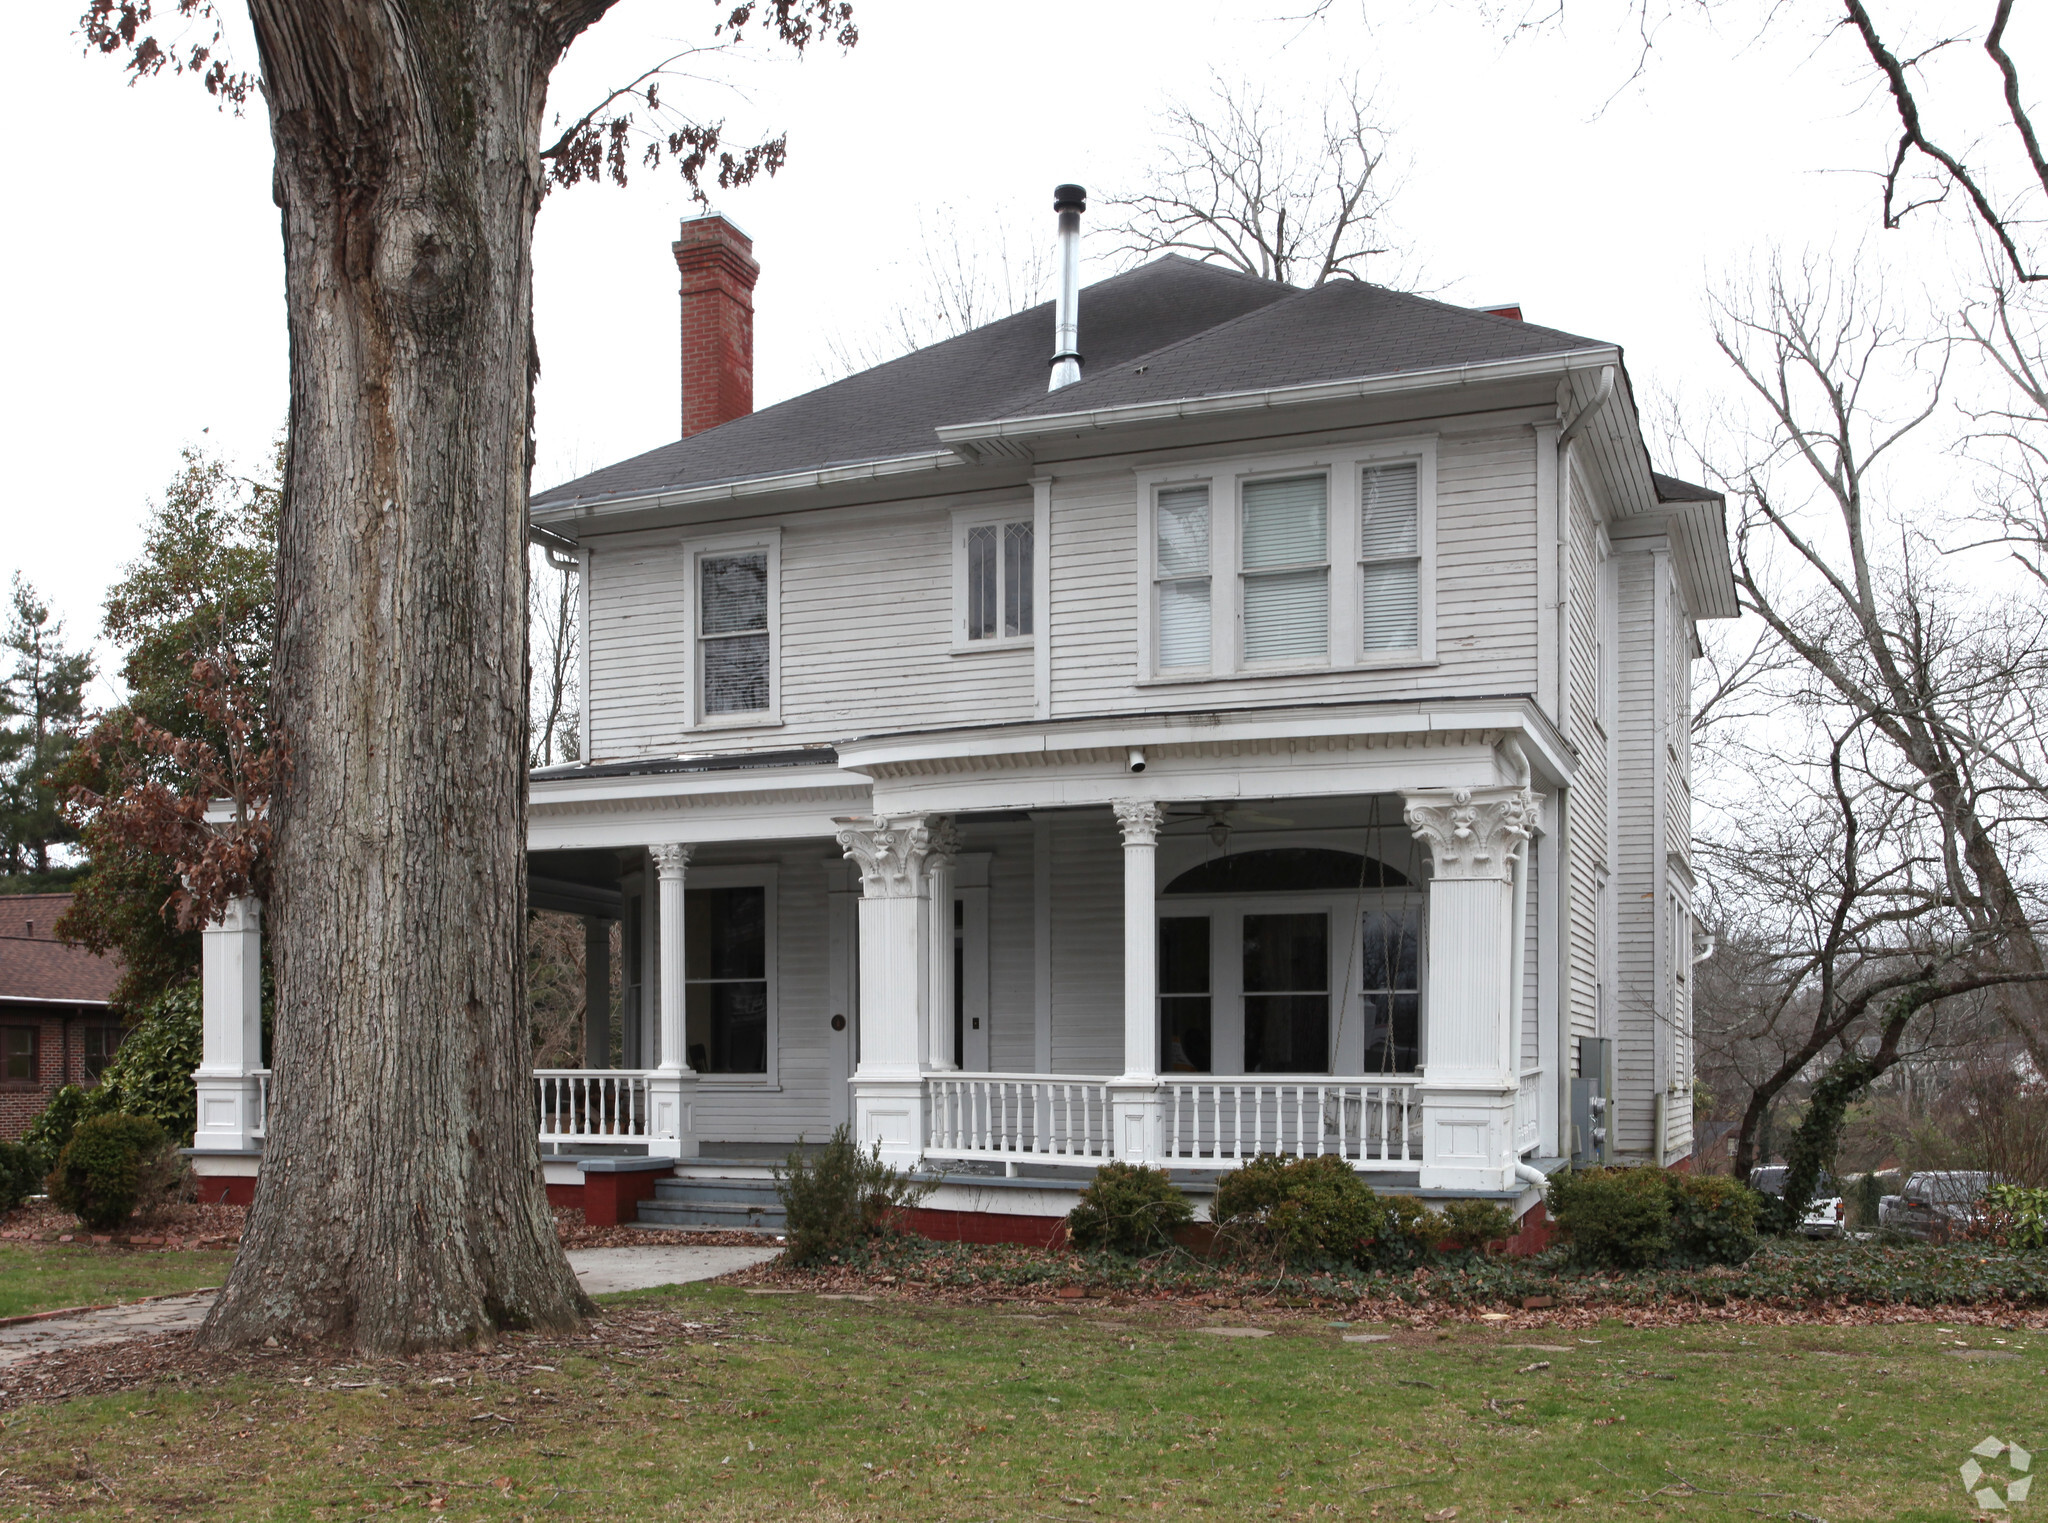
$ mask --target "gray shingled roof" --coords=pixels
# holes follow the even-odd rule
[[[1600,341],[1353,281],[1337,281],[1306,291],[1172,343],[1123,366],[1090,365],[1082,382],[1033,399],[1013,416],[1041,416],[1373,377],[1601,348]],[[1088,307],[1082,302],[1084,349]]]
[[[941,424],[1010,415],[1045,394],[1054,329],[1051,303],[1045,303],[760,411],[536,494],[532,506],[540,508],[929,452],[942,448],[933,431]],[[1088,366],[1116,367],[1192,333],[1217,326],[1256,308],[1299,294],[1293,288],[1170,256],[1083,289],[1083,352]]]
[[[1049,302],[798,397],[539,493],[532,503],[538,509],[933,452],[938,427],[1386,375],[1568,352],[1598,345],[1575,335],[1352,281],[1306,291],[1172,255],[1083,289],[1080,307],[1085,379],[1053,394],[1044,390],[1054,324]]]

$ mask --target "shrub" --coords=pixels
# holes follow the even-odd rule
[[[0,1211],[11,1210],[21,1205],[40,1189],[43,1170],[38,1167],[38,1157],[29,1147],[19,1143],[0,1142]]]
[[[192,980],[170,989],[149,1004],[95,1084],[90,1087],[63,1085],[24,1131],[22,1141],[36,1156],[39,1176],[52,1170],[80,1122],[90,1117],[122,1114],[153,1119],[178,1143],[190,1144],[196,1124],[196,1091],[192,1075],[202,1057],[200,984]]]
[[[76,1085],[64,1085],[54,1092],[43,1111],[31,1120],[22,1135],[21,1143],[31,1154],[38,1179],[48,1174],[54,1167],[65,1146],[69,1143],[78,1124],[88,1116],[97,1113],[92,1107],[94,1093]]]
[[[816,1155],[805,1155],[801,1141],[775,1173],[776,1191],[785,1211],[788,1257],[795,1263],[812,1263],[847,1251],[867,1239],[891,1230],[898,1213],[916,1204],[931,1191],[931,1184],[915,1184],[881,1159],[879,1141],[866,1153],[853,1142],[849,1126],[842,1123]]]
[[[1742,1182],[1729,1177],[1668,1173],[1662,1176],[1670,1203],[1670,1255],[1681,1263],[1742,1264],[1755,1252],[1759,1242],[1757,1230],[1763,1198]]]
[[[54,1202],[75,1213],[86,1226],[103,1230],[119,1225],[129,1217],[143,1192],[147,1176],[158,1168],[169,1143],[162,1127],[149,1118],[118,1114],[90,1117],[78,1125],[49,1179],[49,1192]]]
[[[1978,1235],[2007,1248],[2028,1251],[2039,1251],[2048,1247],[2048,1189],[2022,1187],[2006,1184],[1993,1184],[1986,1193],[1983,1211],[1983,1223]]]
[[[1101,1166],[1066,1218],[1068,1236],[1078,1248],[1089,1249],[1105,1248],[1133,1256],[1143,1256],[1173,1245],[1175,1229],[1193,1220],[1193,1208],[1165,1170],[1113,1161]]]
[[[1474,1199],[1449,1202],[1442,1212],[1441,1236],[1460,1249],[1483,1252],[1488,1244],[1508,1238],[1513,1232],[1513,1221],[1507,1209],[1498,1202]]]
[[[1662,1170],[1648,1167],[1620,1167],[1561,1172],[1551,1177],[1547,1208],[1576,1257],[1587,1263],[1616,1268],[1640,1268],[1658,1262],[1671,1246],[1671,1200]]]
[[[1223,1239],[1237,1248],[1295,1264],[1304,1262],[1361,1263],[1382,1256],[1404,1261],[1426,1251],[1424,1225],[1429,1214],[1411,1200],[1382,1200],[1342,1158],[1329,1154],[1291,1161],[1264,1154],[1222,1177],[1211,1213]]]

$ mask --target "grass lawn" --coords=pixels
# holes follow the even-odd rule
[[[1523,1517],[1721,1519],[1953,1519],[1972,1515],[1957,1469],[1987,1434],[2048,1451],[2048,1334],[1923,1323],[1871,1328],[1705,1324],[1638,1332],[1616,1321],[1574,1331],[1341,1327],[1260,1313],[1268,1338],[1220,1337],[1142,1307],[959,1309],[696,1286],[611,1298],[620,1323],[643,1315],[642,1330],[613,1351],[573,1353],[533,1339],[451,1377],[426,1362],[257,1376],[21,1408],[7,1414],[0,1502],[23,1516],[332,1519],[397,1508],[452,1518],[1018,1520],[1182,1517],[1491,1520]]]
[[[146,1252],[69,1245],[28,1247],[0,1244],[0,1318],[73,1306],[101,1305],[221,1285],[233,1261],[230,1251]]]

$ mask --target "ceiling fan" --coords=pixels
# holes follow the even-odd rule
[[[1294,828],[1297,821],[1265,813],[1250,806],[1234,806],[1219,802],[1204,802],[1194,811],[1181,810],[1177,819],[1170,817],[1169,824],[1185,822],[1205,830],[1218,851],[1225,849],[1232,830],[1246,827]]]

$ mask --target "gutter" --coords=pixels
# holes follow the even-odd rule
[[[1138,423],[1198,418],[1380,396],[1398,392],[1450,389],[1506,380],[1533,378],[1619,364],[1619,351],[1610,345],[1539,356],[1292,386],[938,427],[935,431],[944,443],[977,459],[980,444],[1001,449],[1007,442],[1078,430],[1100,430]]]
[[[582,517],[728,501],[923,472],[969,463],[958,451],[944,449],[859,463],[821,467],[813,470],[746,478],[619,497],[568,501],[531,507],[529,512],[559,522]],[[535,525],[536,532],[553,532],[556,539],[564,538],[556,531],[546,531]]]

